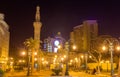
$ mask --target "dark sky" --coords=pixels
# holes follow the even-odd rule
[[[42,40],[47,37],[49,36],[54,37],[55,34],[59,31],[60,31],[62,35],[66,40],[67,38],[68,40],[70,31],[72,31],[73,27],[79,25],[85,20],[87,20],[92,19],[97,20],[99,27],[99,33],[100,35],[107,34],[117,37],[119,37],[120,35],[120,4],[119,2],[115,2],[115,0],[111,1],[110,0],[106,1],[106,0],[101,1],[95,0],[1,0],[0,3],[0,12],[5,14],[5,20],[8,24],[10,28],[10,55],[12,55],[15,50],[13,49],[18,48],[20,48],[25,40],[26,39],[33,36],[33,24],[35,16],[36,8],[36,7],[38,4],[41,8],[41,21],[43,25],[42,26],[41,36]]]

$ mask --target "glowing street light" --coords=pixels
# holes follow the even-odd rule
[[[37,55],[37,52],[34,52],[34,55]]]
[[[89,56],[89,58],[92,58],[92,56]]]
[[[19,60],[19,63],[23,62],[21,61],[23,60]]]
[[[34,58],[35,61],[37,61],[37,58]]]
[[[104,47],[103,45],[102,50],[105,51],[106,49],[105,45]]]
[[[70,60],[70,62],[73,62],[73,60]]]
[[[55,58],[57,58],[57,55],[55,55]]]
[[[81,58],[83,59],[84,56],[82,54]]]
[[[13,57],[9,58],[12,60],[13,60]]]
[[[58,49],[62,48],[60,47],[62,46],[58,45]]]
[[[64,55],[64,58],[66,58],[66,55]]]
[[[76,61],[79,59],[75,58]]]
[[[75,44],[73,47],[74,51],[76,48]]]
[[[61,58],[62,62],[64,59],[65,58]]]
[[[23,56],[26,54],[24,50],[22,53]]]
[[[120,50],[120,46],[117,46],[116,50],[117,48],[118,52]]]
[[[42,61],[44,61],[44,58],[42,58]]]

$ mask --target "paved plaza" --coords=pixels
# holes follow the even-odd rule
[[[4,77],[51,77],[52,72],[51,71],[47,71],[47,70],[46,71],[35,72],[31,75],[30,76],[26,76],[27,73],[27,71],[22,71],[22,72],[8,72],[8,73],[5,73]],[[91,74],[85,73],[85,72],[74,72],[74,71],[69,71],[69,73],[70,74],[69,77],[112,77],[110,76],[110,73],[102,73],[102,74],[91,75]],[[59,77],[59,76],[54,76],[54,77]],[[62,77],[67,77],[67,76],[62,76]],[[114,76],[114,77],[118,77],[118,76]],[[61,76],[60,77],[61,77]]]

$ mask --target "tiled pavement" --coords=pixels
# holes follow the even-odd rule
[[[50,75],[53,73],[50,71],[46,71],[34,72],[31,76],[27,76],[27,71],[24,71],[20,72],[12,72],[6,73],[4,77],[52,77]],[[112,77],[110,75],[105,73],[106,74],[100,74],[94,75],[88,74],[84,72],[77,72],[71,71],[69,72],[70,76],[68,77]],[[56,77],[60,77],[58,76],[56,76]],[[62,76],[65,77],[67,76]],[[115,77],[117,77],[116,75]],[[55,76],[54,76],[54,77],[55,77]]]

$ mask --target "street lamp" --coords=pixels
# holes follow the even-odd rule
[[[73,46],[73,50],[76,50],[76,46],[74,44]]]
[[[31,51],[29,49],[27,53],[28,59],[27,63],[28,65],[27,76],[31,75],[30,74],[30,66],[31,68],[30,63]]]
[[[24,51],[21,53],[22,55],[24,61],[25,59],[26,52]]]
[[[22,53],[23,56],[26,54],[24,50]]]
[[[65,43],[66,55],[66,61],[67,59],[66,64],[66,68],[65,75],[68,76],[69,75],[68,68],[68,61],[69,57],[68,59],[69,51],[69,47],[68,42]]]
[[[89,54],[85,53],[85,69],[87,73],[87,65],[88,55]]]
[[[89,58],[91,59],[92,57],[90,54]]]
[[[37,52],[34,52],[35,57],[37,54]]]
[[[114,73],[113,62],[113,52],[115,49],[114,50],[115,46],[113,45],[118,44],[119,46],[119,41],[117,39],[113,38],[109,38],[104,40],[104,44],[108,44],[108,46],[109,44],[108,49],[110,53],[111,59],[110,58],[111,62],[111,75],[112,77]],[[104,45],[102,49],[105,50],[106,50],[106,47]],[[119,49],[118,46],[117,49]]]
[[[24,51],[22,51],[21,54],[23,58],[24,61],[26,53],[25,51]]]

